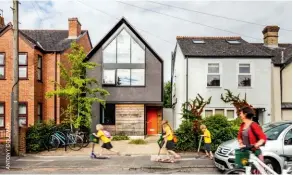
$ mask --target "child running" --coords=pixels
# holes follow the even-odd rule
[[[163,130],[165,134],[163,137],[164,138],[164,142],[165,142],[163,147],[165,147],[167,151],[168,157],[170,152],[174,157],[175,159],[179,159],[182,157],[173,151],[175,147],[175,144],[173,140],[174,138],[172,130],[167,120],[163,120],[162,122]],[[174,162],[174,160],[170,158],[171,162]]]
[[[204,143],[205,143],[204,145],[206,156],[210,158],[212,161],[213,157],[213,154],[211,150],[211,136],[210,132],[205,125],[201,125],[200,127],[201,131],[202,129],[203,135],[200,136],[204,137]]]
[[[99,156],[102,156],[102,153],[104,149],[108,150],[117,154],[118,155],[119,155],[121,154],[117,151],[112,149],[113,147],[111,143],[110,137],[109,139],[105,134],[106,131],[102,130],[105,128],[100,124],[97,124],[96,126],[97,134],[93,133],[94,136],[100,139],[103,143],[101,147],[103,148],[100,151]]]

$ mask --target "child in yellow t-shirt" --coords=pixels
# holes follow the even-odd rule
[[[168,156],[169,154],[169,153],[173,155],[175,159],[179,159],[182,157],[179,155],[175,152],[174,153],[175,144],[173,138],[174,140],[174,137],[172,129],[170,125],[169,125],[167,120],[163,120],[162,123],[163,130],[165,134],[163,135],[164,141],[165,142],[163,147],[165,147],[167,151]],[[170,158],[171,162],[173,162],[175,161],[171,159],[169,155],[169,160]]]
[[[94,136],[100,139],[103,143],[101,147],[103,148],[101,150],[99,156],[101,156],[104,149],[106,149],[112,152],[114,152],[119,155],[121,154],[117,151],[112,149],[114,148],[113,147],[111,143],[111,138],[108,138],[105,133],[106,132],[108,131],[103,130],[104,128],[101,124],[97,124],[96,127],[97,132],[98,130],[97,134],[95,133],[93,133]]]
[[[201,131],[202,129],[203,135],[200,136],[204,137],[204,144],[205,142],[204,146],[207,158],[208,157],[210,157],[210,159],[213,159],[213,154],[211,150],[211,136],[210,132],[205,125],[201,125],[200,127]]]

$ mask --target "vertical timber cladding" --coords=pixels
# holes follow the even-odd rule
[[[125,134],[129,136],[143,136],[144,134],[144,105],[142,104],[117,104],[116,107],[116,133],[119,134]]]

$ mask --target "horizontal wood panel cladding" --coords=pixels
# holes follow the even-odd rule
[[[144,105],[142,104],[120,104],[116,105],[116,132],[119,133],[124,133],[128,135],[135,136],[144,135]]]

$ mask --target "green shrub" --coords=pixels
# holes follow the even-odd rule
[[[138,145],[143,144],[147,144],[148,142],[142,139],[134,139],[130,141],[129,144],[140,144]]]
[[[176,144],[176,145],[175,149],[181,151],[188,151],[195,150],[196,148],[196,144],[195,135],[193,129],[193,122],[189,120],[183,120],[181,124],[178,129],[177,129],[175,133],[177,137],[178,141]]]
[[[45,143],[48,136],[52,133],[54,125],[55,126],[56,126],[54,122],[50,121],[49,122],[41,123],[37,123],[29,127],[26,134],[26,151],[29,153],[34,153],[38,152],[43,151],[46,149],[44,143]],[[57,126],[57,130],[62,131],[65,129],[70,129],[70,125],[68,124],[63,123],[58,125]]]
[[[114,141],[127,140],[129,140],[129,137],[125,135],[114,135],[112,139]]]
[[[236,137],[237,136],[238,128],[235,123],[235,126],[232,125],[233,122],[237,123],[239,121],[235,121],[229,122],[227,118],[227,117],[220,115],[215,115],[213,116],[207,117],[203,120],[203,124],[205,124],[210,132],[211,132],[212,144],[212,151],[215,151],[220,144],[224,142],[232,139]]]
[[[233,126],[238,126],[239,127],[241,125],[242,121],[238,116],[236,119],[230,121],[230,122],[232,125]]]
[[[51,129],[53,125],[54,126],[51,122],[47,123],[38,123],[34,125],[29,127],[26,134],[26,151],[31,153],[33,152],[37,152],[45,150],[44,144],[43,144],[48,135],[49,132],[50,134],[50,127]]]

